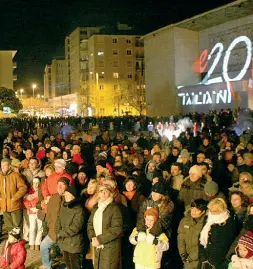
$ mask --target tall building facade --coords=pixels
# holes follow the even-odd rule
[[[5,87],[11,89],[13,89],[13,82],[17,80],[17,75],[14,74],[14,70],[17,66],[17,65],[13,60],[17,52],[18,51],[0,50],[0,87]]]

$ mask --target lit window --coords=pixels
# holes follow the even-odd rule
[[[118,50],[114,49],[116,50],[113,50],[113,53],[112,51],[113,55],[118,55]]]
[[[112,42],[113,40],[113,43],[118,43],[118,39],[117,38],[113,38]]]
[[[91,53],[90,55],[92,58],[93,54],[93,53]]]
[[[113,73],[113,78],[119,78],[119,73]]]
[[[103,56],[104,54],[104,52],[100,51],[96,54],[99,56]]]
[[[132,55],[132,50],[131,49],[127,49],[126,54],[128,55]]]

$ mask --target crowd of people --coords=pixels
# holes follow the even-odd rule
[[[0,268],[24,268],[27,247],[32,251],[40,251],[42,262],[41,269],[49,269],[55,267],[55,252],[63,256],[67,269],[89,268],[91,262],[94,269],[149,269],[153,268],[222,269],[253,268],[253,137],[248,128],[239,137],[230,129],[225,128],[232,124],[236,114],[228,110],[220,114],[220,121],[228,117],[221,126],[217,121],[217,113],[204,115],[205,123],[200,130],[187,129],[177,138],[173,136],[170,142],[166,136],[159,136],[156,131],[142,132],[142,126],[134,134],[135,140],[119,131],[112,134],[109,129],[110,121],[97,129],[83,128],[87,120],[79,122],[65,137],[60,131],[56,135],[54,129],[35,121],[22,119],[6,120],[13,127],[2,142],[0,185],[0,234],[9,233],[0,260]],[[125,119],[132,130],[136,121]],[[68,126],[68,121],[60,119],[56,122]],[[142,120],[148,124],[150,118]]]

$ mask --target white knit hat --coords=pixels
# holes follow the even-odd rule
[[[66,165],[66,163],[64,159],[56,159],[54,162],[54,166],[57,166],[63,168],[61,169],[65,169]]]

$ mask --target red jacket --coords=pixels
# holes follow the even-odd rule
[[[73,186],[74,186],[74,181],[72,177],[68,174],[65,172],[61,173],[54,173],[47,178],[42,185],[42,194],[45,199],[49,196],[51,197],[53,194],[57,193],[57,184],[61,177],[67,177],[70,181],[70,185]]]
[[[40,201],[39,197],[37,197],[31,200],[26,200],[28,199],[24,198],[24,204],[28,211],[28,214],[38,214],[36,213],[31,211],[30,209],[32,208],[36,208],[36,206],[39,202]],[[35,192],[33,188],[31,188],[30,190],[29,188],[28,195],[36,193]]]
[[[81,157],[81,153],[73,155],[72,159],[72,163],[73,162],[77,164],[80,165],[84,163],[84,161]]]
[[[3,248],[3,253],[0,260],[0,268],[5,266],[5,267],[9,266],[10,268],[11,269],[25,269],[25,265],[26,257],[25,241],[23,240],[13,244],[10,244],[7,246],[7,242],[9,241],[5,241]],[[7,257],[9,255],[5,255],[7,252],[9,248],[11,248],[10,252],[12,261],[13,262],[9,263]]]

